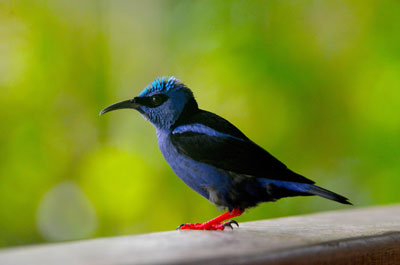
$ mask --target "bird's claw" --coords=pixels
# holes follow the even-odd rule
[[[239,226],[238,222],[235,221],[235,220],[231,220],[222,224],[223,227],[229,227],[233,230],[232,224],[235,224],[238,228]]]

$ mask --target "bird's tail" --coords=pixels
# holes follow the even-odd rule
[[[335,201],[343,204],[347,204],[352,205],[346,197],[340,195],[320,187],[313,184],[294,182],[284,181],[280,181],[262,178],[258,179],[258,180],[265,188],[267,184],[272,184],[280,188],[284,188],[284,189],[300,193],[293,196],[300,195],[317,195],[321,197]]]
[[[343,204],[347,204],[352,205],[348,198],[345,197],[315,185],[313,185],[307,184],[309,185],[309,189],[306,191],[309,193],[315,195],[338,202]]]

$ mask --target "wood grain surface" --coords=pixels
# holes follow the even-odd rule
[[[245,223],[241,223],[238,229],[222,231],[172,231],[139,235],[95,239],[91,240],[4,249],[0,252],[0,264],[33,265],[77,265],[86,264],[97,265],[120,264],[124,265],[133,264],[294,264],[364,264],[400,264],[400,205],[363,208],[352,208],[342,211],[337,211]]]

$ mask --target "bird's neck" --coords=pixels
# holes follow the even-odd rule
[[[177,118],[169,120],[168,122],[159,123],[157,124],[153,124],[155,127],[157,131],[157,135],[163,135],[161,134],[167,135],[173,131],[174,129],[180,125],[187,123],[188,120],[194,115],[200,111],[198,107],[197,103],[194,98],[192,98],[184,105],[183,109],[180,114]]]
[[[198,105],[195,99],[193,98],[191,98],[185,105],[180,115],[171,127],[171,131],[180,125],[185,124],[190,118],[191,117],[200,111],[198,107]]]

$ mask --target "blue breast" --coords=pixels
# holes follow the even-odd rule
[[[203,196],[208,199],[210,199],[209,191],[217,189],[220,194],[217,196],[224,196],[231,186],[230,179],[225,172],[214,167],[191,159],[179,153],[173,145],[169,137],[169,132],[158,130],[157,135],[159,147],[164,157],[174,172],[184,183]]]

